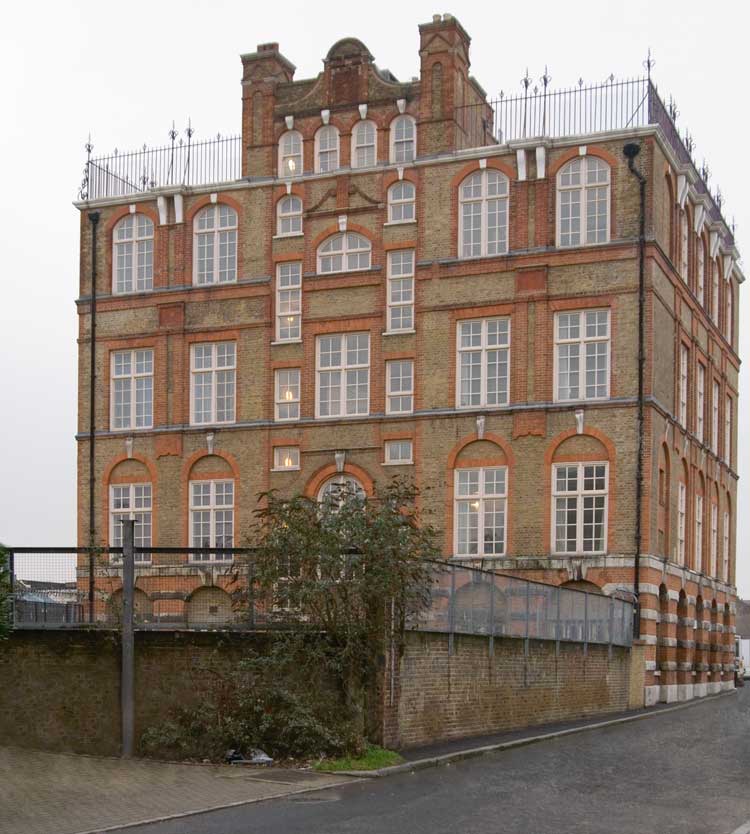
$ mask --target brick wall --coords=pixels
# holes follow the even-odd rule
[[[442,740],[478,735],[627,709],[630,703],[630,649],[613,647],[610,660],[607,646],[590,645],[585,655],[582,645],[562,643],[557,654],[555,642],[530,641],[528,656],[524,655],[524,641],[496,638],[492,657],[487,637],[455,635],[453,653],[449,654],[448,634],[409,633],[394,682],[394,705],[390,706],[388,685],[385,694],[384,742],[388,747],[408,748]]]

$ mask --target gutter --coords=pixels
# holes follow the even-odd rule
[[[95,415],[96,367],[96,315],[97,247],[97,230],[100,217],[99,212],[94,211],[89,213],[88,217],[91,225],[91,288],[90,365],[89,416],[89,547],[93,548],[96,544],[95,498]],[[94,583],[89,580],[89,622],[94,622]],[[93,551],[89,555],[89,578],[93,576],[95,559]]]

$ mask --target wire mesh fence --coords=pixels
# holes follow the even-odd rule
[[[409,629],[435,632],[620,645],[627,646],[632,642],[633,605],[626,600],[543,584],[453,563],[433,563],[428,606],[409,620]],[[297,628],[305,624],[305,615],[286,600],[282,582],[272,601],[258,594],[252,548],[134,548],[133,620],[135,629],[240,630]],[[10,551],[13,588],[13,621],[15,628],[121,628],[123,613],[123,548],[18,548]]]

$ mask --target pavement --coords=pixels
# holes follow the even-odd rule
[[[216,808],[292,796],[344,784],[351,779],[307,771],[237,766],[174,764],[135,759],[127,760],[51,753],[0,747],[0,834],[82,834]]]
[[[546,739],[529,746],[529,731],[442,744],[408,754],[417,760],[440,759],[441,767],[405,771],[385,779],[353,779],[310,772],[158,763],[140,760],[127,761],[0,748],[0,834],[82,834],[130,824],[123,834],[390,834],[397,831],[412,834],[497,834],[716,834],[750,834],[750,687],[735,694],[691,703],[683,709],[657,708],[648,720],[631,720],[591,729],[592,721],[536,728]],[[452,762],[480,743],[485,755]],[[513,746],[489,753],[487,747],[508,742]]]

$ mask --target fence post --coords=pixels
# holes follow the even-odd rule
[[[490,612],[489,616],[490,620],[489,637],[489,653],[490,657],[494,656],[494,637],[495,631],[494,608],[495,575],[493,571],[491,575],[490,590],[490,605],[489,610]]]
[[[123,552],[122,557],[123,573],[121,653],[121,720],[122,758],[132,758],[134,747],[134,581],[134,520],[123,519]]]
[[[610,596],[609,613],[609,648],[608,655],[610,661],[612,658],[613,637],[614,623],[614,598]]]
[[[586,592],[584,596],[584,656],[587,656],[589,634],[588,629],[588,602],[589,594]]]
[[[525,657],[529,655],[529,632],[530,610],[530,584],[527,580],[526,585],[526,604],[525,627],[524,650]]]
[[[254,590],[254,553],[250,553],[248,560],[248,575],[247,573],[248,589],[249,619],[251,628],[255,628],[255,613]]]
[[[451,587],[449,607],[449,621],[448,625],[449,629],[449,655],[453,655],[454,643],[454,630],[455,612],[454,608],[455,604],[455,565],[451,565]]]
[[[88,607],[89,611],[88,618],[89,625],[93,623],[95,613],[94,609],[95,597],[94,589],[95,559],[95,555],[93,551],[90,550],[88,564],[89,569],[88,586]]]
[[[556,591],[557,601],[556,624],[555,632],[556,638],[556,655],[559,656],[560,650],[560,638],[561,624],[560,619],[561,597],[562,590],[558,585]]]

